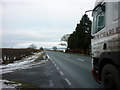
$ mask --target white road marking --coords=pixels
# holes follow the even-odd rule
[[[85,60],[77,58],[77,60],[81,61],[82,62],[86,61]]]
[[[54,61],[52,61],[53,63],[54,65]]]
[[[59,70],[58,66],[57,69]]]
[[[51,56],[47,55],[48,59],[50,59],[53,63],[53,60],[49,57]]]
[[[51,58],[51,60],[54,65],[54,62]]]
[[[53,60],[51,58],[50,60],[53,62]]]
[[[46,56],[50,59],[49,55]]]
[[[53,63],[54,65],[54,62],[49,56],[48,54],[47,56]]]
[[[51,59],[47,54],[48,58],[50,58],[50,59],[53,63],[55,67],[59,70],[59,69],[52,59]],[[71,84],[71,83],[66,77],[65,80],[70,86]],[[61,75],[64,75],[62,71],[59,71]],[[67,54],[66,57],[69,57]],[[77,59],[77,60],[81,60],[82,59]],[[83,61],[84,60],[82,60],[82,61]],[[51,86],[52,86],[52,85],[51,84]]]
[[[66,78],[65,77],[66,82],[70,85],[71,85],[71,82]]]
[[[62,71],[59,72],[61,73],[59,74],[64,75]]]
[[[54,64],[55,66],[56,68],[56,64]]]

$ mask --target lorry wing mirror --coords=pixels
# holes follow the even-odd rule
[[[88,10],[84,12],[86,13],[85,14],[88,12],[94,11],[92,10]]]

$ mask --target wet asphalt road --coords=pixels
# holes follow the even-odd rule
[[[57,69],[56,69],[51,61],[52,60],[49,60],[45,63],[41,64],[32,66],[29,68],[21,70],[17,70],[13,72],[4,74],[3,73],[2,78],[3,80],[7,80],[17,82],[24,83],[34,86],[36,88],[62,88],[69,87],[64,81],[60,75]],[[30,87],[26,87],[24,88],[28,88]]]
[[[58,70],[60,72],[61,76],[63,76],[68,84],[69,84],[71,88],[101,88],[102,86],[96,82],[93,78],[91,71],[92,69],[91,60],[92,58],[87,56],[83,56],[70,54],[60,53],[62,52],[56,52],[46,51],[47,55],[48,54],[52,61],[54,65]]]
[[[17,70],[11,73],[3,74],[2,77],[4,79],[10,80],[18,82],[22,82],[27,83],[36,87],[37,88],[101,88],[102,86],[96,82],[93,78],[91,71],[92,67],[91,66],[91,57],[76,55],[71,54],[67,54],[59,52],[45,51],[48,55],[50,58],[46,63],[35,65],[30,68],[22,70]]]

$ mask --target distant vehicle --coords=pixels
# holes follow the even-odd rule
[[[92,34],[91,46],[92,54],[92,72],[95,79],[99,82],[103,84],[105,88],[110,88],[114,90],[120,90],[120,0],[114,0],[111,2],[109,2],[113,0],[98,0],[97,0],[95,4],[95,8],[93,10],[93,17]]]

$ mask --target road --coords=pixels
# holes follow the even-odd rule
[[[92,68],[91,63],[91,57],[85,56],[75,55],[71,54],[67,54],[59,52],[55,52],[47,51],[46,52],[51,59],[51,61],[52,61],[54,65],[57,69],[61,75],[61,78],[62,76],[71,88],[101,88],[102,86],[96,82],[93,78],[91,71]]]
[[[23,83],[29,84],[29,86],[32,86],[38,88],[101,88],[102,86],[96,82],[93,78],[92,74],[91,73],[91,57],[76,55],[63,53],[61,52],[45,51],[50,58],[46,61],[43,63],[41,63],[41,60],[31,62],[28,68],[24,69],[18,69],[13,72],[5,73],[2,74],[2,79],[5,80],[13,81]],[[26,88],[28,88],[27,86]]]
[[[41,64],[37,64],[38,62],[37,63],[36,61],[36,65],[30,65],[30,67],[25,69],[16,70],[13,72],[2,74],[2,79],[5,80],[16,82],[18,82],[19,84],[19,82],[24,84],[25,83],[29,85],[29,86],[25,87],[27,86],[23,87],[25,88],[29,88],[30,85],[30,87],[37,88],[62,88],[69,87],[67,83],[62,79],[59,73],[55,67],[54,67],[53,63],[49,60],[46,62]],[[20,90],[22,90],[21,88]]]

